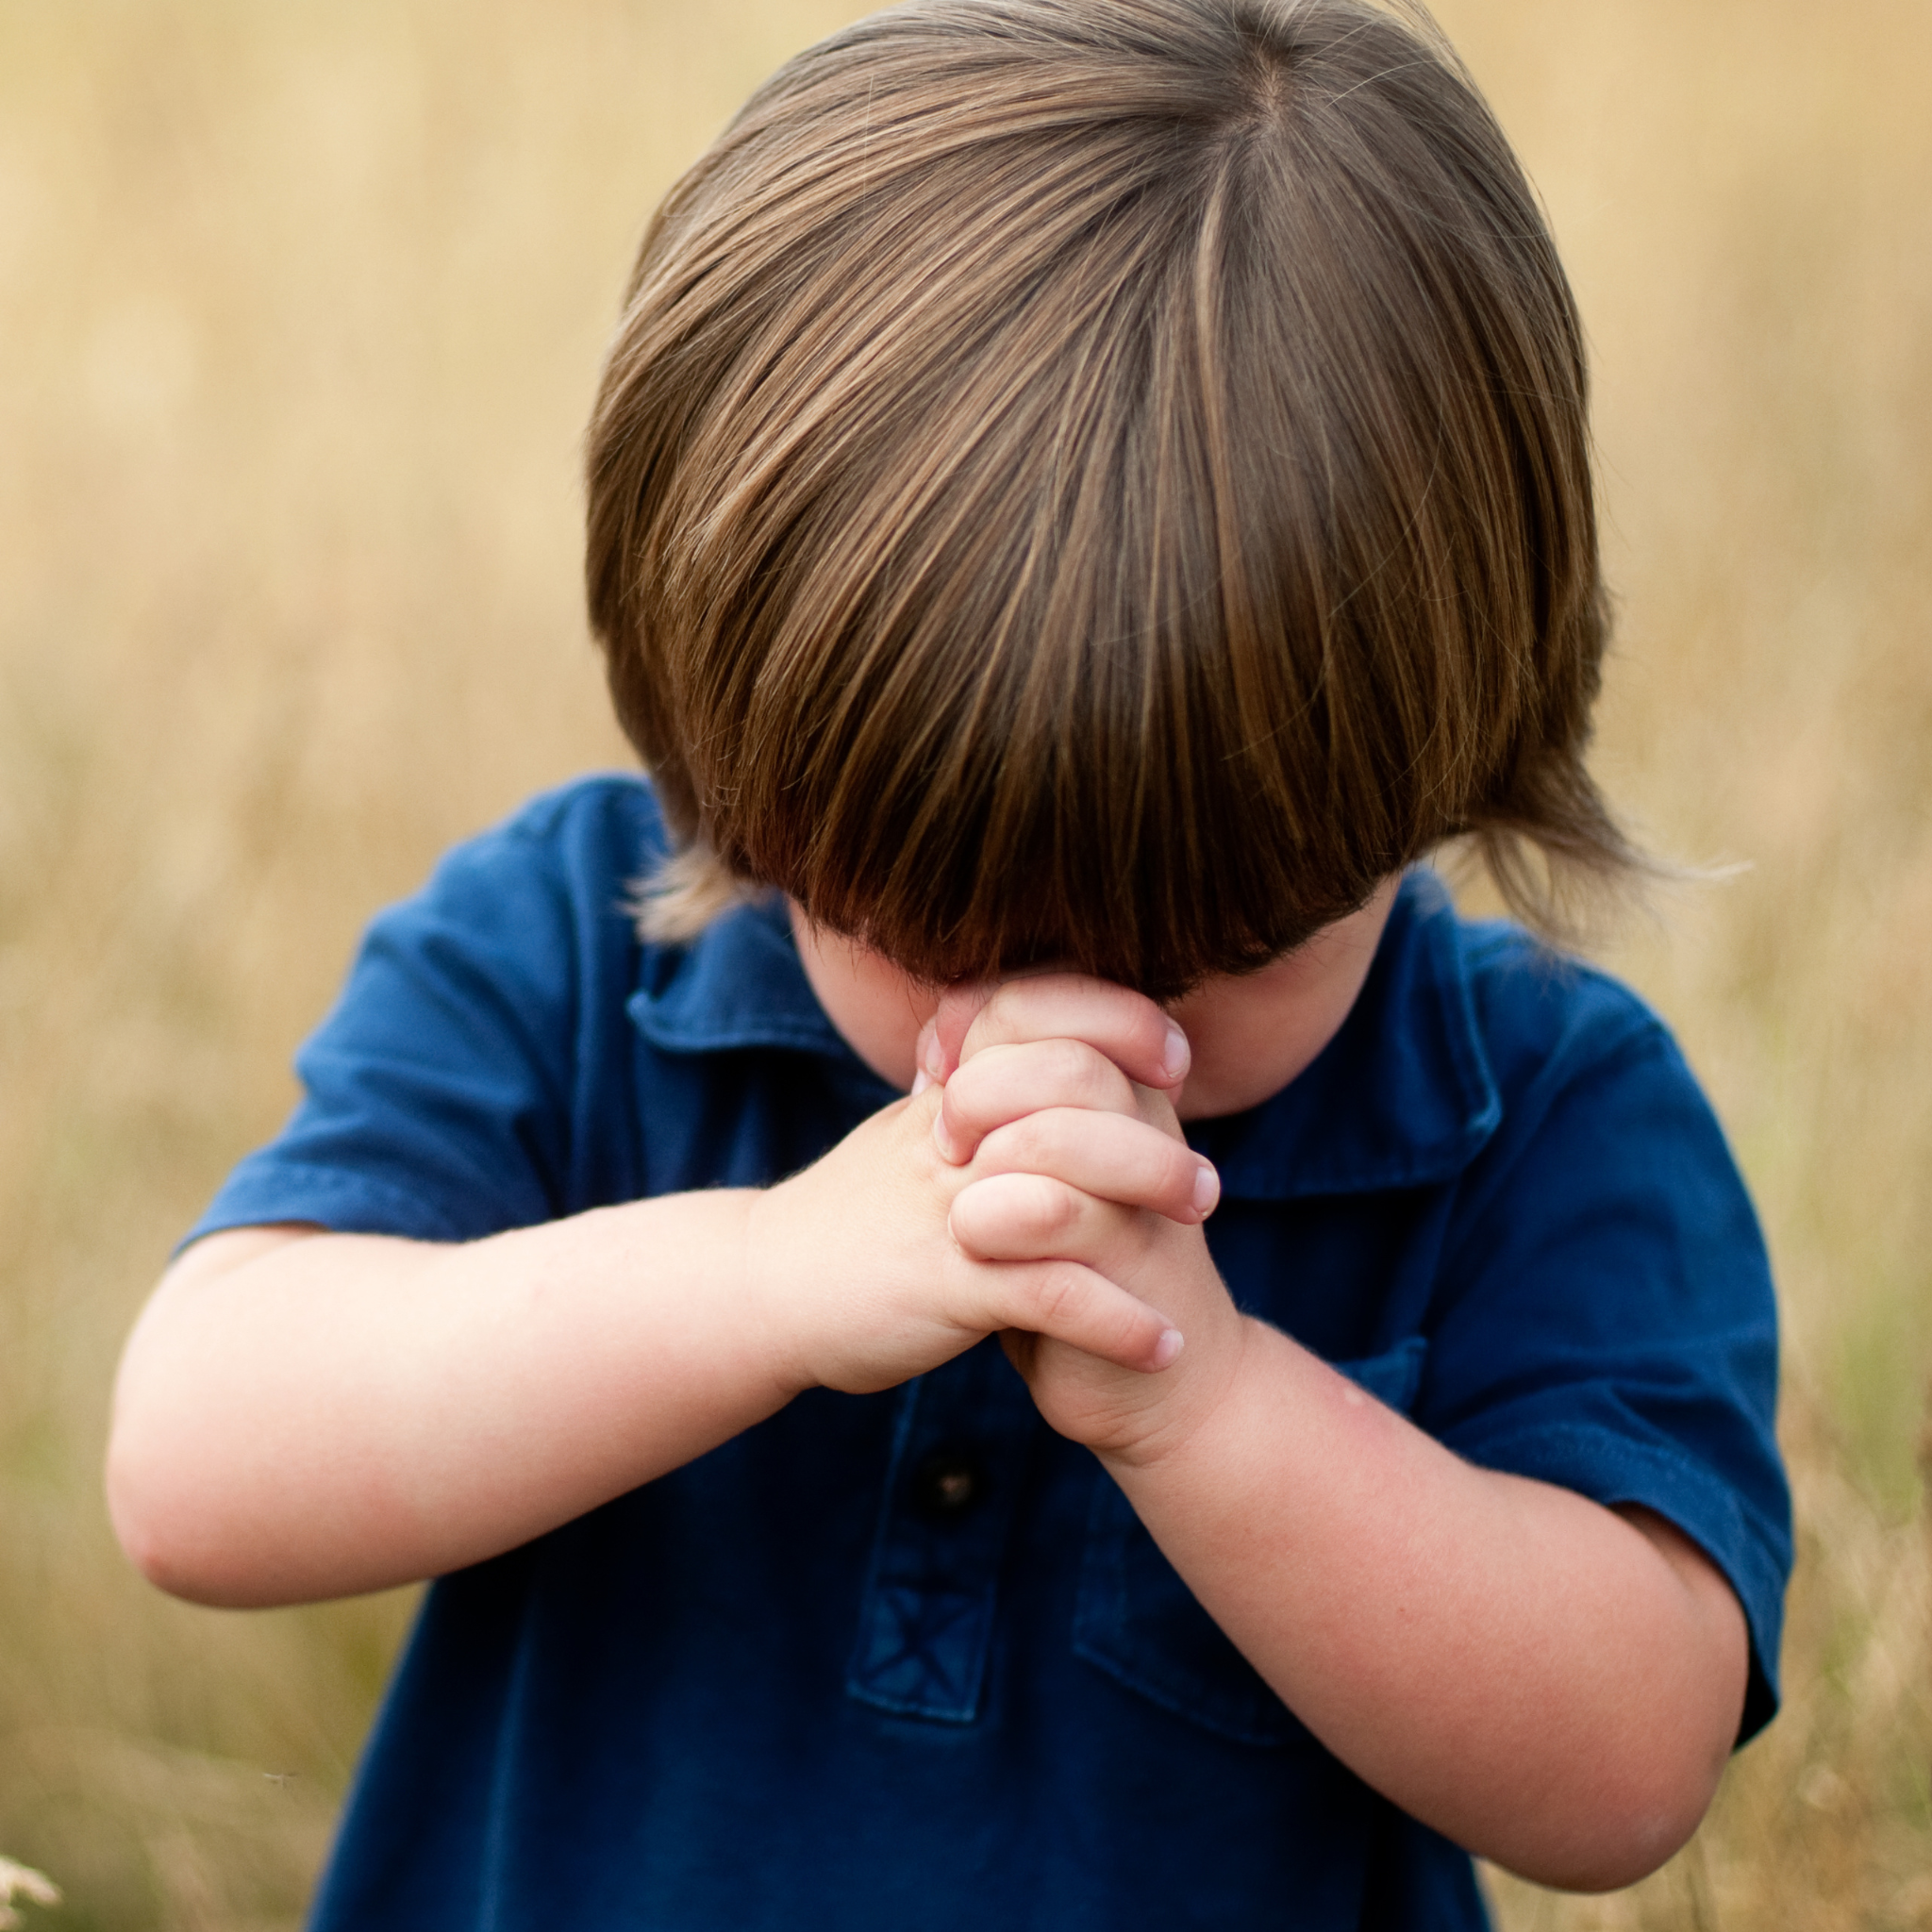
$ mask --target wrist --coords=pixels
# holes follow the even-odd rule
[[[746,1324],[747,1345],[788,1401],[821,1381],[811,1364],[812,1351],[800,1321],[801,1298],[796,1291],[799,1242],[787,1240],[786,1182],[769,1188],[736,1191],[732,1196],[736,1216],[736,1292]]]
[[[1186,1479],[1190,1471],[1213,1468],[1224,1458],[1241,1436],[1239,1421],[1262,1373],[1270,1342],[1286,1341],[1279,1332],[1229,1307],[1227,1321],[1203,1333],[1199,1321],[1190,1324],[1182,1356],[1162,1374],[1163,1399],[1145,1418],[1145,1427],[1111,1442],[1093,1445],[1104,1466],[1126,1490],[1147,1482]]]

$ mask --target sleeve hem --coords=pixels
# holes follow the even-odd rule
[[[384,1235],[450,1242],[476,1238],[487,1230],[466,1227],[421,1194],[368,1175],[304,1164],[257,1159],[242,1162],[204,1215],[183,1238],[175,1252],[208,1235],[239,1227],[293,1222],[316,1223],[331,1232]]]

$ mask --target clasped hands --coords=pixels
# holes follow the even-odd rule
[[[747,1294],[789,1384],[863,1391],[898,1385],[996,1332],[1051,1426],[1105,1455],[1134,1462],[1162,1457],[1209,1412],[1236,1370],[1244,1326],[1208,1255],[1202,1225],[1220,1197],[1213,1166],[1187,1146],[1173,1104],[1190,1067],[1186,1037],[1156,1004],[1127,990],[1070,973],[950,990],[918,1041],[921,1077],[911,1095],[872,1116],[813,1166],[756,1197],[748,1218]]]

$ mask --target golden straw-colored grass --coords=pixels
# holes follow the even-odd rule
[[[602,339],[646,207],[762,71],[848,12],[833,0],[746,0],[718,10],[657,1],[64,0],[0,7],[0,1850],[58,1882],[65,1906],[19,1907],[42,1925],[235,1931],[293,1925],[408,1601],[243,1616],[192,1610],[150,1592],[116,1555],[97,1495],[107,1389],[120,1336],[165,1255],[231,1159],[272,1129],[289,1100],[288,1054],[327,1001],[359,924],[447,844],[548,780],[620,758],[577,608],[575,454]],[[1624,640],[1604,712],[1601,766],[1615,793],[1670,856],[1748,871],[1675,895],[1608,951],[1675,1023],[1724,1114],[1766,1214],[1789,1314],[1787,1429],[1802,1515],[1784,1717],[1740,1758],[1693,1849],[1635,1893],[1581,1902],[1497,1882],[1507,1927],[1932,1928],[1928,1557],[1916,1458],[1932,1334],[1932,11],[1923,1],[1445,0],[1444,13],[1545,191],[1595,339],[1604,482]]]

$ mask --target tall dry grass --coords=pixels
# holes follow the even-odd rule
[[[288,1100],[287,1054],[326,1001],[359,923],[451,841],[548,780],[618,757],[576,608],[575,442],[629,248],[651,198],[762,70],[850,10],[832,0],[741,0],[724,16],[659,0],[25,0],[0,8],[0,1849],[57,1877],[68,1902],[39,1924],[241,1930],[292,1924],[404,1612],[400,1599],[243,1618],[170,1605],[129,1576],[107,1535],[95,1476],[114,1350],[148,1281],[228,1161],[272,1128]],[[1636,1892],[1590,1903],[1497,1883],[1508,1927],[1932,1927],[1928,1561],[1916,1457],[1931,1348],[1925,1257],[1932,1244],[1932,13],[1921,0],[1445,0],[1443,10],[1549,198],[1596,342],[1602,449],[1624,641],[1604,716],[1603,771],[1662,849],[1751,868],[1731,884],[1682,892],[1610,951],[1676,1024],[1730,1124],[1770,1224],[1790,1324],[1787,1430],[1802,1517],[1783,1718],[1740,1758],[1693,1850]]]

